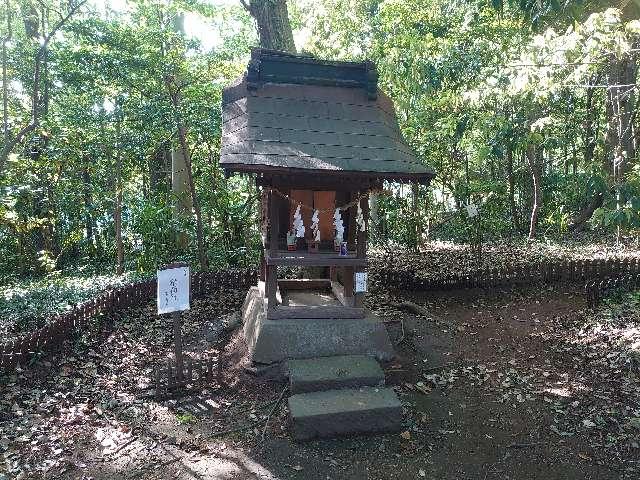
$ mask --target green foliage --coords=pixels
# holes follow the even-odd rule
[[[578,213],[600,195],[605,201],[592,220],[592,227],[636,233],[640,208],[637,171],[613,180],[610,166],[615,148],[608,130],[612,120],[608,89],[594,87],[609,81],[611,62],[635,61],[634,45],[639,41],[640,21],[599,1],[566,1],[324,0],[317,2],[298,0],[290,9],[294,28],[300,28],[306,41],[299,49],[332,59],[371,59],[378,64],[380,88],[393,98],[403,134],[420,159],[436,168],[437,176],[430,188],[419,187],[416,197],[410,186],[389,186],[394,195],[379,197],[380,226],[372,232],[372,240],[417,247],[426,237],[471,241],[479,232],[487,239],[526,234],[533,201],[532,168],[539,169],[542,195],[538,225],[544,235],[565,236]],[[103,11],[90,4],[83,5],[48,43],[39,78],[39,122],[12,151],[0,176],[0,278],[6,282],[19,277],[84,268],[113,272],[116,238],[114,218],[118,174],[123,184],[122,229],[126,270],[152,273],[158,264],[178,259],[196,263],[195,218],[176,216],[172,209],[177,200],[171,192],[170,152],[178,147],[176,119],[185,124],[196,194],[201,207],[207,259],[212,266],[252,264],[258,260],[260,244],[257,217],[259,192],[250,178],[225,179],[218,166],[221,124],[220,105],[222,88],[242,73],[256,35],[253,22],[240,4],[213,5],[199,1],[153,2],[130,0],[125,11]],[[52,0],[37,3],[12,0],[0,7],[0,34],[12,37],[7,46],[8,139],[31,121],[38,36],[52,27],[75,3]],[[471,222],[463,208],[471,202],[480,207],[480,218]],[[196,38],[188,26],[195,23],[209,29]],[[169,84],[181,97],[177,109],[170,98]],[[187,250],[177,248],[176,237],[187,235]],[[177,27],[184,18],[186,33]]]
[[[214,7],[200,2],[171,2],[163,5],[131,0],[127,12],[100,12],[87,4],[64,25],[64,35],[55,37],[49,46],[40,89],[47,92],[39,127],[24,143],[24,150],[17,150],[0,176],[0,251],[0,271],[9,277],[45,273],[85,265],[113,269],[115,254],[115,211],[117,157],[121,158],[123,190],[122,224],[126,268],[147,273],[170,260],[195,258],[195,220],[176,217],[172,213],[170,150],[178,147],[175,119],[177,114],[186,124],[196,190],[206,217],[205,240],[214,264],[245,263],[255,260],[256,233],[254,211],[241,210],[248,181],[224,182],[217,164],[221,123],[220,104],[222,87],[242,72],[250,44],[255,37],[252,23],[241,6]],[[34,41],[29,36],[24,22],[17,22],[20,12],[12,10],[12,41],[9,47],[10,106],[9,122],[17,126],[29,121],[28,95],[32,88]],[[174,29],[178,17],[182,15],[190,22],[208,23],[212,34],[220,36],[220,42],[205,51],[198,41]],[[48,2],[28,7],[44,30],[50,30],[56,19],[48,14]],[[175,112],[166,87],[168,81],[176,83],[181,99],[179,112]],[[190,241],[187,253],[176,249],[176,237],[183,232]],[[23,9],[32,4],[9,3],[10,8]],[[55,8],[67,12],[67,4]],[[236,214],[225,210],[241,208]]]
[[[75,305],[93,297],[107,288],[122,285],[133,280],[134,276],[115,276],[90,274],[83,276],[79,275],[63,277],[57,274],[53,274],[36,279],[29,279],[7,283],[3,287],[3,297],[0,303],[0,332],[4,337],[17,331],[30,330],[43,326],[43,322],[52,315],[61,313],[70,309]]]

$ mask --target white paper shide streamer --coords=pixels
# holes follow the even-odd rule
[[[359,227],[360,232],[365,232],[366,230],[366,226],[364,218],[362,209],[360,203],[358,203],[357,211],[356,222]]]
[[[301,205],[299,204],[296,209],[293,219],[293,228],[295,232],[297,238],[303,238],[305,234],[305,227],[300,213]]]
[[[319,210],[315,209],[311,219],[312,221],[311,228],[314,235],[314,240],[317,242],[321,241],[320,240],[319,219]]]
[[[340,208],[336,208],[334,214],[334,225],[336,233],[336,242],[342,242],[344,234],[344,227],[342,218],[340,212]]]

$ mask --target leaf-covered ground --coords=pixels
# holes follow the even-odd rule
[[[525,266],[548,261],[623,258],[636,258],[640,256],[640,250],[622,245],[618,247],[603,243],[570,241],[556,242],[520,242],[510,242],[504,241],[483,243],[481,254],[478,254],[478,250],[464,244],[434,241],[426,245],[419,253],[415,253],[388,248],[376,248],[370,258],[370,270],[386,268],[391,264],[397,270],[413,270],[420,278],[431,279],[447,277],[454,273],[464,275],[486,269]]]
[[[398,358],[387,367],[387,379],[399,394],[404,406],[404,428],[399,434],[295,443],[288,434],[286,402],[277,402],[284,385],[244,371],[243,345],[238,331],[227,337],[223,329],[224,316],[240,307],[244,291],[221,291],[197,302],[183,320],[188,353],[217,355],[217,340],[228,337],[224,357],[226,389],[214,385],[199,394],[176,400],[156,401],[148,392],[150,369],[171,354],[170,320],[156,317],[153,304],[114,315],[76,341],[71,352],[42,358],[31,368],[0,377],[0,471],[8,478],[94,479],[227,478],[372,479],[403,478],[462,479],[603,479],[638,478],[640,466],[640,383],[638,357],[640,346],[640,309],[638,297],[630,294],[593,312],[585,311],[580,292],[558,287],[521,290],[479,290],[411,294],[380,292],[369,294],[369,306],[385,317],[390,335],[397,343]],[[430,314],[419,316],[396,309],[399,302],[408,300],[425,307]]]

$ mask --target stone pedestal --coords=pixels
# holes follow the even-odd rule
[[[242,311],[244,326],[244,335],[253,361],[259,363],[270,363],[283,361],[287,359],[297,359],[341,355],[371,355],[381,361],[390,361],[395,355],[384,325],[379,318],[369,314],[362,318],[300,318],[266,319],[264,296],[258,287],[252,287],[246,296]]]

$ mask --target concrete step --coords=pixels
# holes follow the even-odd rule
[[[288,403],[292,421],[292,430],[294,438],[298,440],[308,440],[318,437],[322,438],[352,434],[373,433],[399,431],[401,427],[402,415],[401,403],[393,390],[389,388],[364,387],[359,389],[350,389],[332,390],[297,394],[290,397]]]
[[[373,357],[362,355],[319,357],[301,360],[288,360],[288,366],[291,392],[295,394],[316,391],[346,388],[356,388],[364,386],[379,386],[384,385],[384,372]]]

